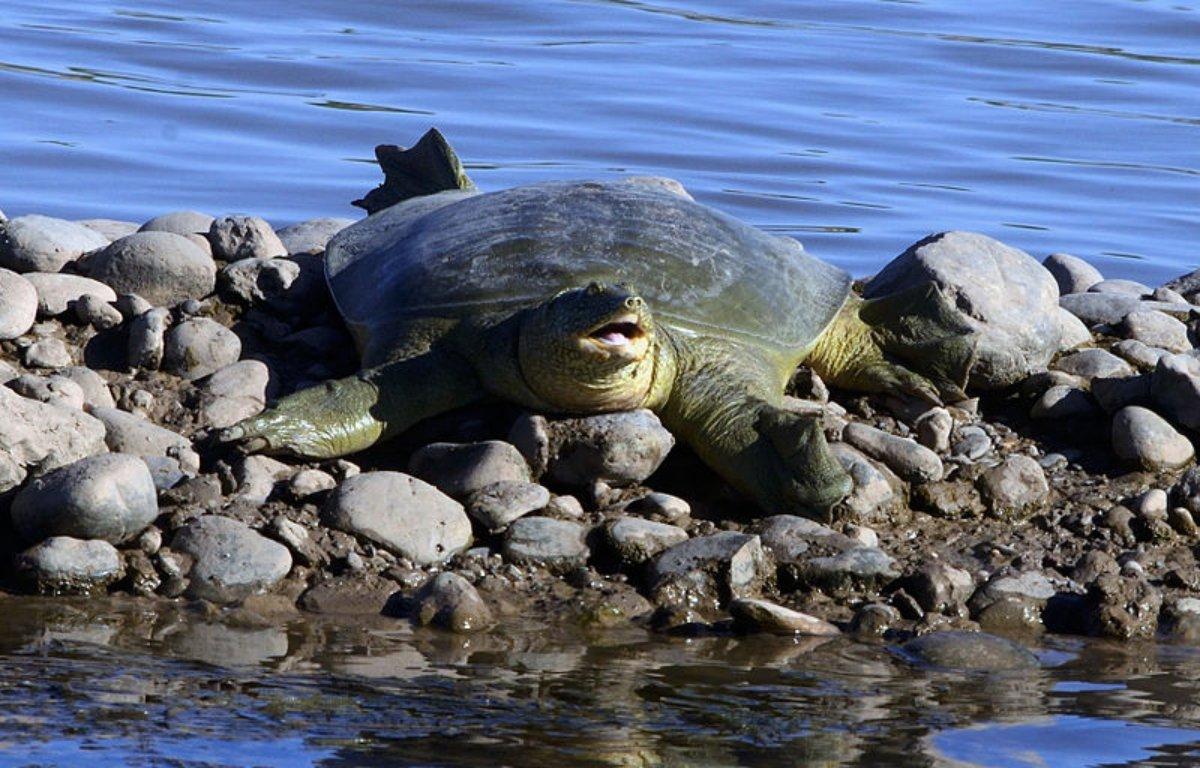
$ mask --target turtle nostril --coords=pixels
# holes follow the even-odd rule
[[[638,310],[644,305],[644,301],[640,297],[635,296],[627,298],[624,302],[624,306],[630,310]]]

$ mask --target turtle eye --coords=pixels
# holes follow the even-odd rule
[[[602,294],[605,290],[605,284],[595,281],[588,284],[586,291],[587,295],[594,296]]]

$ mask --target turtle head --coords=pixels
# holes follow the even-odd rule
[[[649,307],[644,299],[624,286],[594,283],[585,287],[564,291],[533,310],[521,326],[519,350],[521,369],[527,384],[538,396],[557,408],[567,411],[589,412],[640,407],[650,391],[654,370],[655,328]]]

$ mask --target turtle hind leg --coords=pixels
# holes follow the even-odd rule
[[[386,179],[383,183],[352,204],[373,213],[413,197],[425,196],[448,190],[474,190],[474,185],[467,176],[457,155],[437,129],[431,127],[413,147],[406,149],[393,145],[380,145],[375,148],[376,157]]]
[[[802,414],[779,407],[764,405],[759,412],[755,428],[771,444],[782,463],[792,471],[785,491],[794,505],[824,514],[851,492],[853,483],[850,476],[829,449],[819,417],[809,414]]]

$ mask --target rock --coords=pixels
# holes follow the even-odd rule
[[[320,567],[328,564],[329,559],[325,552],[311,539],[306,528],[280,514],[271,521],[268,531],[272,537],[287,546],[295,560],[301,564],[310,567]]]
[[[15,564],[17,578],[26,586],[41,594],[86,594],[103,591],[123,576],[122,559],[113,544],[100,540],[81,540],[64,536],[58,536],[43,541],[18,555]]]
[[[1142,576],[1105,573],[1099,576],[1089,585],[1087,593],[1087,627],[1089,634],[1121,640],[1154,638],[1157,629],[1159,612],[1162,604],[1162,595]]]
[[[217,370],[204,383],[201,389],[200,411],[203,421],[211,427],[219,429],[229,427],[262,411],[267,401],[270,371],[267,365],[257,360],[240,360]]]
[[[1119,572],[1120,567],[1112,556],[1102,550],[1090,550],[1080,557],[1071,572],[1071,578],[1077,583],[1085,586],[1089,584],[1102,574],[1108,573],[1115,574]]]
[[[1152,300],[1170,303],[1185,304],[1190,303],[1183,295],[1176,291],[1165,286],[1160,286],[1153,291],[1151,295]]]
[[[1160,625],[1168,639],[1192,645],[1200,644],[1200,600],[1193,598],[1176,598],[1167,602],[1162,612],[1162,618]]]
[[[211,215],[194,211],[174,211],[154,218],[142,224],[138,231],[145,232],[167,232],[182,236],[194,243],[208,256],[212,256],[212,250],[207,235],[214,219]]]
[[[278,230],[277,234],[288,254],[323,254],[330,237],[355,221],[347,218],[317,218],[287,226]]]
[[[981,234],[965,232],[948,232],[934,235],[915,244],[881,270],[864,288],[865,298],[876,298],[933,281],[952,303],[968,316],[970,325],[980,334],[979,357],[971,376],[974,386],[993,389],[1015,383],[1032,371],[1043,368],[1060,346],[1060,328],[1056,307],[1060,290],[1051,273],[1027,254]]]
[[[191,556],[195,560],[189,575],[188,596],[221,604],[237,603],[252,595],[268,591],[288,574],[292,566],[292,557],[286,547],[263,536],[245,524],[227,517],[216,515],[205,515],[191,521],[176,532],[171,545],[173,549]]]
[[[977,490],[971,485],[956,481],[945,481],[936,483],[924,484],[913,489],[911,501],[913,508],[927,511],[934,516],[953,519],[976,517],[984,513],[985,507]]]
[[[177,460],[183,470],[189,474],[197,473],[200,465],[199,458],[186,438],[168,429],[161,427],[133,414],[113,408],[98,407],[92,409],[92,415],[103,423],[106,430],[104,441],[112,452],[129,453],[145,457],[169,457]]]
[[[1153,411],[1139,406],[1126,406],[1114,416],[1112,424],[1112,447],[1118,457],[1143,469],[1155,471],[1176,469],[1190,462],[1195,454],[1192,443]]]
[[[223,296],[246,306],[258,305],[266,308],[279,316],[293,321],[314,316],[329,305],[329,296],[320,259],[312,257],[242,259],[226,266],[220,273],[218,282]]]
[[[758,524],[762,542],[777,563],[780,576],[799,588],[816,588],[835,593],[850,589],[872,590],[897,576],[894,560],[876,547],[863,546],[858,542],[814,521],[788,515],[777,515],[765,519]]]
[[[585,564],[590,554],[589,549],[585,542],[586,529],[578,523],[544,517],[521,517],[508,527],[502,547],[502,554],[507,561],[522,565],[536,565],[561,574]]]
[[[75,261],[83,254],[104,246],[109,242],[103,236],[88,228],[66,220],[33,214],[14,218],[0,223],[0,266],[19,273],[32,272],[58,272],[68,263]]]
[[[584,512],[581,502],[573,496],[567,495],[553,495],[548,504],[542,512],[546,516],[566,520],[579,520],[583,518]]]
[[[1155,367],[1163,355],[1168,354],[1166,350],[1151,347],[1144,343],[1133,339],[1123,339],[1112,346],[1112,351],[1139,369],[1151,370]]]
[[[1089,327],[1099,324],[1115,325],[1121,322],[1127,314],[1138,309],[1140,304],[1136,297],[1122,294],[1072,293],[1060,297],[1059,303],[1061,307],[1077,317]]]
[[[710,535],[693,538],[666,549],[651,562],[646,579],[653,601],[664,605],[689,606],[715,610],[719,605],[737,597],[756,597],[771,575],[771,563],[758,536],[731,531],[723,531]]]
[[[1200,361],[1185,355],[1175,355],[1167,354],[1160,359],[1151,376],[1150,383],[1150,397],[1157,410],[1175,423],[1193,430],[1200,429]]]
[[[777,562],[781,564],[796,562],[800,560],[815,547],[826,542],[837,542],[835,549],[844,549],[855,545],[848,539],[827,526],[812,520],[792,515],[774,515],[761,520],[758,527],[762,545],[770,551]]]
[[[878,603],[868,603],[860,608],[855,614],[851,622],[850,629],[851,633],[861,638],[877,638],[883,636],[903,619],[898,610],[892,606]]]
[[[495,623],[494,616],[473,585],[461,576],[451,572],[439,573],[427,581],[414,596],[414,617],[421,625],[434,625],[453,632],[466,633],[484,629]]]
[[[1106,413],[1114,413],[1129,405],[1145,403],[1149,401],[1151,392],[1151,376],[1146,374],[1129,377],[1098,378],[1091,381],[1091,394],[1094,399]]]
[[[678,523],[690,517],[691,511],[690,504],[685,500],[669,494],[658,492],[653,492],[632,500],[625,505],[624,511],[662,522],[671,524]]]
[[[1168,510],[1167,517],[1167,521],[1171,528],[1181,535],[1190,538],[1195,538],[1200,531],[1191,512],[1187,509],[1182,507],[1175,507]]]
[[[993,446],[991,438],[982,428],[975,426],[965,426],[958,430],[957,438],[953,443],[951,455],[957,457],[973,461],[980,459],[991,451]]]
[[[1080,258],[1064,253],[1054,253],[1047,257],[1041,264],[1051,273],[1059,287],[1059,291],[1061,295],[1076,293],[1082,293],[1103,280],[1102,274],[1092,265]]]
[[[1049,492],[1049,487],[1043,470],[1036,460],[1026,455],[1016,454],[1008,457],[998,466],[988,470],[979,477],[978,486],[982,497],[993,515],[1004,516],[1019,514],[1029,507],[1044,502]]]
[[[78,220],[75,223],[90,229],[99,234],[110,242],[137,231],[140,226],[133,222],[103,218],[94,218],[90,219]]]
[[[80,539],[101,539],[117,544],[130,540],[152,523],[158,515],[157,494],[149,469],[139,457],[126,454],[111,453],[87,457],[33,480],[22,489],[12,503],[12,520],[17,531],[26,541],[35,542],[53,536],[69,536]]]
[[[487,485],[502,481],[529,482],[531,478],[529,468],[520,452],[511,444],[495,440],[469,444],[433,443],[414,452],[409,462],[408,471],[413,475],[435,486],[444,493],[455,498],[463,498]]]
[[[856,546],[833,555],[809,558],[795,572],[794,577],[799,584],[818,588],[834,594],[847,590],[860,589],[871,590],[899,576],[894,559],[877,547]]]
[[[70,351],[66,345],[61,339],[50,337],[37,341],[25,349],[23,360],[25,366],[29,368],[48,369],[54,369],[71,366],[73,362]]]
[[[231,262],[246,258],[272,258],[286,256],[288,252],[284,245],[267,222],[259,217],[234,215],[220,218],[213,221],[208,231],[208,239],[212,246],[213,254],[216,258]]]
[[[645,481],[660,465],[674,444],[674,438],[652,411],[639,410],[570,418],[548,419],[542,416],[524,414],[513,426],[509,438],[525,457],[537,477],[545,474],[545,480],[569,486],[587,486],[598,480],[612,486],[636,485]]]
[[[639,568],[661,552],[688,539],[686,531],[674,525],[628,516],[609,521],[602,529],[602,541],[605,554],[611,559],[613,568],[630,571]]]
[[[968,572],[941,562],[927,562],[914,573],[903,580],[902,588],[914,598],[923,611],[931,613],[942,613],[948,615],[958,615],[965,611],[966,603],[975,590],[974,580]]]
[[[261,505],[267,502],[274,492],[277,483],[291,476],[293,467],[268,456],[260,455],[243,456],[236,466],[234,474],[238,483],[237,492],[238,498],[254,505]]]
[[[142,231],[115,241],[91,258],[89,265],[90,276],[105,283],[119,293],[135,293],[157,306],[170,306],[191,298],[200,299],[213,292],[216,280],[216,266],[211,257],[193,242],[182,236],[168,232]]]
[[[834,624],[765,600],[749,598],[737,598],[729,602],[728,609],[736,623],[743,631],[758,632],[790,636],[794,635],[837,636],[842,633]]]
[[[544,508],[549,504],[551,493],[544,487],[534,483],[518,481],[500,481],[483,487],[470,494],[464,503],[468,515],[488,532],[497,533],[507,528],[510,523],[526,515]]]
[[[74,409],[84,409],[84,394],[82,388],[69,378],[60,375],[42,376],[26,374],[7,382],[6,386],[24,397]]]
[[[1002,572],[994,575],[984,584],[977,589],[967,603],[973,615],[978,615],[992,605],[1002,600],[1012,600],[1027,604],[1040,611],[1057,592],[1044,574],[1036,571],[1027,571],[1018,573]]]
[[[1152,294],[1152,288],[1140,282],[1124,279],[1105,279],[1090,286],[1087,290],[1094,293],[1111,294],[1120,294],[1129,295],[1140,298]]]
[[[872,519],[876,513],[887,508],[897,497],[896,489],[901,486],[901,481],[889,470],[877,465],[860,452],[844,443],[830,443],[830,449],[834,456],[850,476],[853,484],[851,492],[840,504],[856,519],[863,520]]]
[[[77,320],[84,325],[89,325],[99,330],[108,330],[116,327],[122,323],[124,318],[112,303],[101,296],[94,293],[86,293],[71,303],[71,308]]]
[[[907,642],[901,647],[906,655],[921,663],[938,668],[971,671],[983,671],[1030,670],[1039,668],[1038,658],[1027,649],[1008,639],[980,632],[950,631],[940,631],[921,636]]]
[[[1193,348],[1188,336],[1188,328],[1183,322],[1160,311],[1136,310],[1126,315],[1122,321],[1119,330],[1126,338],[1142,342],[1152,347],[1157,347],[1173,352],[1187,352]]]
[[[35,288],[38,298],[38,315],[42,317],[56,317],[65,313],[70,309],[71,303],[86,295],[94,296],[103,301],[115,301],[117,297],[114,291],[108,286],[96,280],[73,274],[30,272],[23,276]]]
[[[1035,419],[1065,419],[1090,416],[1096,413],[1096,406],[1089,394],[1079,388],[1063,385],[1057,385],[1049,388],[1039,397],[1030,410],[1030,418]]]
[[[1056,362],[1053,367],[1058,370],[1085,378],[1133,376],[1135,372],[1128,363],[1104,349],[1092,348],[1077,351],[1063,357]]]
[[[954,424],[953,418],[945,408],[938,407],[931,409],[919,417],[914,424],[916,429],[918,442],[923,446],[940,454],[948,451],[950,437]]]
[[[302,500],[320,493],[334,489],[337,485],[337,480],[329,473],[316,469],[305,469],[296,473],[289,482],[288,488],[289,494],[293,499]]]
[[[165,353],[165,334],[171,320],[169,309],[159,307],[148,310],[134,317],[130,324],[127,341],[127,366],[132,369],[159,370]]]
[[[237,362],[241,353],[241,341],[231,330],[209,318],[198,317],[188,319],[170,328],[166,333],[164,339],[163,369],[189,380],[203,378]]]
[[[1090,330],[1080,319],[1063,308],[1059,306],[1058,315],[1061,337],[1058,351],[1063,352],[1077,348],[1092,341],[1092,335]]]
[[[38,298],[36,288],[27,280],[20,275],[7,269],[0,269],[0,341],[14,339],[23,335],[31,329],[36,318],[38,307]]]
[[[914,483],[933,482],[942,479],[944,469],[940,458],[931,450],[920,445],[912,439],[893,436],[881,430],[859,423],[851,423],[843,430],[843,439],[869,456],[882,462],[902,478]]]
[[[105,429],[102,423],[85,413],[24,398],[6,388],[0,387],[0,464],[0,492],[8,490],[23,481],[29,468],[47,472],[105,450]]]
[[[421,480],[398,472],[382,471],[363,473],[347,479],[331,493],[324,506],[324,518],[335,528],[369,540],[418,565],[425,565],[444,562],[469,547],[472,540],[470,520],[460,504]]]

